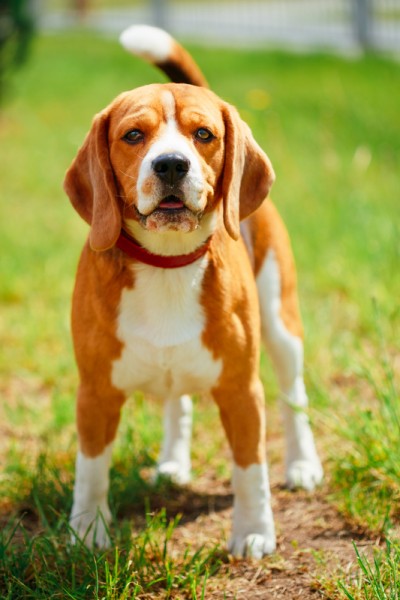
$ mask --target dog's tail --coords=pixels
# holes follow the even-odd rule
[[[128,52],[141,57],[156,66],[168,76],[173,83],[185,83],[202,87],[208,87],[208,84],[204,76],[190,54],[165,31],[155,27],[144,25],[133,25],[122,32],[120,36],[120,41],[122,45]]]

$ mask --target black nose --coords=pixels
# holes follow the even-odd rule
[[[172,185],[176,183],[181,179],[185,177],[189,170],[190,166],[190,161],[183,155],[179,153],[169,153],[167,154],[163,154],[159,156],[152,161],[152,167],[156,174],[162,181]]]

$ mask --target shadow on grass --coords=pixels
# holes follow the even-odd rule
[[[199,515],[222,511],[232,506],[233,498],[231,493],[208,491],[201,492],[189,486],[179,486],[166,479],[162,479],[153,484],[143,479],[133,482],[130,478],[119,481],[120,474],[112,473],[111,477],[110,502],[113,511],[117,519],[135,518],[148,512],[157,512],[164,508],[168,518],[174,518],[179,515],[181,525],[196,520]]]
[[[223,511],[233,505],[233,495],[227,490],[226,494],[220,486],[214,490],[199,491],[189,486],[179,486],[166,479],[161,479],[153,484],[151,476],[155,466],[153,460],[143,451],[136,457],[133,466],[131,461],[119,461],[111,468],[109,501],[114,523],[117,528],[120,521],[133,520],[137,526],[145,526],[147,513],[157,513],[163,510],[168,520],[179,517],[179,524],[184,524],[196,520],[199,515]],[[73,461],[69,458],[61,463],[55,458],[50,459],[45,453],[38,457],[36,467],[28,472],[22,469],[17,473],[13,472],[13,478],[9,483],[8,489],[5,493],[8,497],[4,508],[0,513],[0,524],[15,518],[19,520],[25,529],[33,533],[44,528],[50,530],[62,519],[67,520],[71,507],[74,474]]]

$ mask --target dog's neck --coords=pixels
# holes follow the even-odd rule
[[[211,243],[211,237],[209,238],[193,252],[177,255],[161,255],[153,254],[140,245],[125,231],[122,229],[120,235],[116,243],[117,247],[130,257],[138,261],[148,265],[165,269],[173,269],[189,265],[193,263],[205,255]]]
[[[189,233],[176,231],[164,232],[160,233],[145,230],[137,221],[131,220],[126,220],[124,224],[124,229],[140,246],[151,254],[163,257],[169,257],[188,255],[194,253],[207,242],[216,229],[218,216],[215,210],[211,213],[204,215],[200,225],[197,229]]]

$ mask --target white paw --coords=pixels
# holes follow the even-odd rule
[[[264,555],[271,554],[276,550],[276,543],[275,534],[273,530],[270,534],[263,534],[253,533],[242,536],[240,535],[232,537],[229,542],[228,547],[229,552],[235,557],[244,557],[248,558],[261,559]]]
[[[286,476],[286,484],[289,489],[301,488],[310,491],[314,490],[316,486],[320,484],[323,478],[323,469],[317,457],[315,460],[295,460],[290,463],[287,469]]]
[[[108,507],[101,511],[97,511],[96,515],[93,511],[73,511],[70,518],[70,525],[72,530],[71,542],[76,543],[79,538],[88,548],[93,549],[95,546],[101,549],[105,549],[110,547],[111,543],[108,525],[111,521],[111,515]]]
[[[191,479],[191,471],[190,466],[183,465],[176,461],[166,461],[158,464],[155,479],[162,478],[166,478],[170,480],[174,483],[178,485],[185,485],[189,483]]]
[[[236,557],[249,557],[260,559],[266,554],[270,554],[276,549],[276,542],[273,515],[271,510],[268,474],[266,462],[261,464],[253,464],[246,468],[234,465],[232,481],[235,496],[234,502],[232,535],[228,545],[229,551]]]

